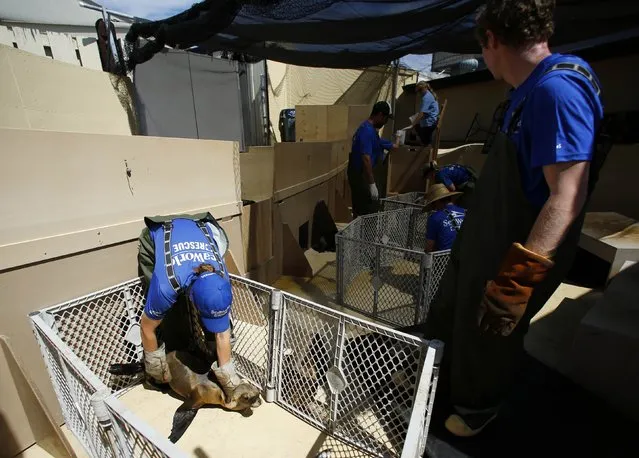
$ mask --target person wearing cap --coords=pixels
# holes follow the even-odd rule
[[[427,221],[426,240],[425,251],[428,252],[438,251],[451,249],[464,220],[466,210],[454,204],[454,198],[462,194],[461,192],[451,192],[442,184],[435,184],[429,188],[426,198],[426,210],[432,210]]]
[[[415,88],[417,93],[421,98],[420,110],[417,114],[413,121],[412,128],[417,134],[423,145],[428,145],[431,143],[432,135],[436,128],[439,117],[439,104],[436,96],[429,84],[425,81],[419,81]]]
[[[148,289],[144,310],[140,321],[145,370],[148,376],[160,383],[167,383],[172,379],[166,361],[165,344],[158,345],[156,331],[169,311],[176,303],[180,295],[185,295],[187,300],[196,307],[205,332],[214,334],[216,359],[211,368],[227,397],[231,398],[235,388],[242,382],[236,373],[231,356],[231,332],[229,315],[233,298],[229,274],[220,252],[220,240],[211,225],[184,218],[176,218],[160,224],[150,225],[150,233],[155,247],[165,247],[155,250],[155,262]]]
[[[465,194],[459,198],[457,202],[460,207],[468,208],[469,197],[472,193],[477,176],[474,170],[470,167],[459,164],[450,164],[439,167],[436,161],[431,161],[423,168],[423,176],[435,183],[442,183],[449,191],[453,192],[458,191]]]
[[[388,102],[378,101],[373,107],[370,117],[360,125],[353,136],[351,152],[349,158],[347,173],[352,199],[352,209],[354,217],[373,213],[378,210],[379,198],[379,191],[375,179],[374,169],[384,160],[384,150],[392,151],[398,149],[398,141],[393,142],[380,138],[379,131],[393,116]]]

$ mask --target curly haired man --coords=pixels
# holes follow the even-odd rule
[[[426,326],[426,336],[443,340],[446,344],[443,376],[453,408],[444,425],[456,436],[475,436],[496,417],[500,406],[512,382],[515,365],[523,350],[523,340],[531,319],[551,296],[571,266],[583,222],[585,205],[594,186],[605,151],[598,142],[603,115],[599,83],[588,63],[574,56],[551,53],[548,42],[553,32],[554,0],[489,0],[477,15],[477,35],[487,67],[495,78],[512,86],[509,104],[476,186],[473,201],[452,249],[451,259],[436,299],[431,306]]]

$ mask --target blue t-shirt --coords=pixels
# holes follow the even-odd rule
[[[435,243],[434,250],[437,251],[451,249],[459,230],[455,227],[461,228],[465,215],[465,209],[449,203],[443,210],[435,211],[428,217],[426,235],[426,240],[433,240]]]
[[[593,71],[586,62],[575,56],[553,54],[540,62],[523,84],[512,91],[510,99],[511,103],[504,119],[502,131],[506,133],[514,110],[525,100],[519,121],[510,139],[517,145],[519,167],[524,193],[532,205],[541,208],[549,196],[549,190],[543,174],[543,166],[572,161],[590,161],[593,157],[596,133],[603,117],[603,106],[592,83],[583,75],[573,70],[557,70],[546,73],[556,63],[576,63],[587,69],[596,78]]]
[[[227,270],[219,253],[218,247],[211,230],[207,227],[215,247],[211,245],[201,230],[194,221],[182,218],[173,220],[173,225],[171,233],[171,254],[174,273],[182,291],[186,290],[191,284],[195,277],[194,269],[204,263],[210,264],[218,271],[223,271],[226,279],[230,281]],[[162,224],[150,230],[154,242],[155,250],[155,263],[144,310],[147,316],[157,320],[162,319],[177,300],[178,296],[170,283],[166,272],[164,256],[164,230]]]
[[[458,164],[451,164],[440,167],[435,176],[436,180],[448,187],[453,184],[457,187],[469,181],[473,177],[466,167]]]
[[[429,91],[422,97],[420,110],[424,115],[420,122],[420,126],[425,127],[431,127],[436,126],[439,115],[439,106],[432,93]]]
[[[351,150],[354,163],[355,170],[359,171],[363,170],[362,155],[368,155],[371,159],[372,166],[375,166],[378,160],[383,160],[383,151],[392,149],[393,144],[391,141],[380,138],[378,133],[374,126],[366,119],[358,128],[353,137]]]

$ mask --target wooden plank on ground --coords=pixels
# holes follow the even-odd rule
[[[291,229],[288,224],[281,224],[281,230],[283,238],[283,267],[282,271],[283,275],[288,275],[296,277],[312,277],[313,273],[312,268],[302,250],[293,235]]]

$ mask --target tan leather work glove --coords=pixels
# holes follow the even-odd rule
[[[553,261],[524,248],[520,243],[514,243],[508,251],[498,274],[494,280],[488,282],[478,312],[478,324],[481,331],[504,336],[510,335],[524,314],[534,288],[546,278],[547,274],[554,265]]]

